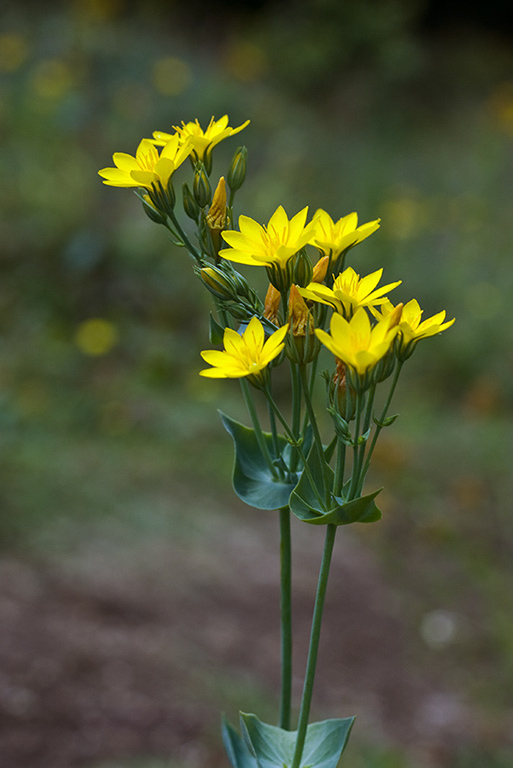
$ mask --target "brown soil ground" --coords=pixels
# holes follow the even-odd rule
[[[260,697],[267,707],[276,700],[279,663],[278,561],[276,554],[276,519],[263,515],[255,526],[252,521],[227,527],[200,543],[145,540],[135,547],[116,547],[95,541],[72,558],[41,562],[12,557],[0,559],[0,764],[6,768],[67,768],[141,756],[169,757],[175,765],[214,768],[227,765],[218,733],[222,709],[235,721],[237,707],[247,709]],[[396,743],[413,751],[416,765],[448,766],[453,745],[471,737],[472,718],[456,692],[447,690],[435,670],[420,670],[411,651],[411,632],[406,626],[401,599],[385,582],[364,541],[343,530],[339,535],[330,578],[314,702],[314,717],[358,715],[355,734],[373,734],[379,743]],[[299,697],[323,532],[295,525],[294,621],[296,630],[295,697]]]

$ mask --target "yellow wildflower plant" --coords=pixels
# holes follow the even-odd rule
[[[221,236],[230,247],[220,251],[219,256],[233,262],[256,266],[267,266],[271,282],[280,291],[288,290],[292,281],[292,275],[289,263],[292,257],[308,243],[312,233],[311,227],[306,225],[307,206],[289,220],[284,208],[280,205],[272,215],[267,225],[262,226],[248,216],[240,215],[239,220],[239,231],[224,231]]]
[[[360,307],[349,321],[339,314],[334,313],[331,319],[330,334],[321,329],[316,329],[315,333],[321,342],[340,360],[360,376],[364,376],[371,369],[382,359],[390,348],[397,332],[397,326],[391,326],[388,316],[384,318],[372,327],[368,314],[364,308]]]
[[[348,248],[357,244],[365,239],[380,227],[380,219],[358,226],[358,217],[356,212],[351,213],[335,222],[325,210],[319,208],[313,216],[312,223],[316,229],[311,242],[325,255],[330,256],[334,259]]]
[[[369,307],[382,304],[386,299],[384,294],[398,286],[401,281],[391,283],[376,289],[383,273],[383,269],[378,270],[362,278],[357,274],[353,268],[349,267],[335,279],[332,288],[315,282],[310,283],[307,287],[299,289],[304,298],[332,306],[339,314],[345,317],[351,317],[359,307]]]
[[[253,317],[242,335],[229,328],[225,329],[223,340],[224,351],[210,350],[201,352],[201,357],[213,367],[200,371],[200,375],[213,378],[239,378],[249,376],[252,384],[262,383],[263,379],[259,374],[280,354],[284,347],[284,341],[288,328],[288,324],[282,327],[265,339],[265,333],[263,325],[257,317]]]
[[[176,135],[166,143],[160,153],[153,143],[148,139],[143,139],[137,148],[135,157],[125,153],[114,153],[113,158],[115,168],[104,168],[98,172],[103,179],[103,184],[119,187],[142,187],[151,190],[154,185],[160,184],[166,188],[172,175],[191,153],[192,147],[190,142],[180,142]]]
[[[225,139],[234,135],[241,131],[249,124],[250,120],[246,120],[243,124],[235,128],[229,127],[228,123],[229,119],[228,115],[225,115],[217,121],[212,117],[206,129],[203,130],[198,120],[192,121],[186,123],[182,121],[182,127],[172,126],[177,133],[171,134],[160,131],[154,132],[152,142],[157,146],[162,146],[169,142],[172,136],[178,136],[180,143],[192,142],[192,150],[195,160],[203,161],[205,157],[205,153],[212,150],[216,145]]]

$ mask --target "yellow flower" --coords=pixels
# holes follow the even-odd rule
[[[354,370],[359,376],[363,376],[381,360],[390,348],[397,331],[397,327],[390,327],[389,318],[384,318],[372,327],[366,310],[361,307],[355,313],[349,322],[339,314],[334,313],[331,320],[330,330],[331,335],[319,328],[315,331],[320,341],[339,359],[347,366]]]
[[[160,153],[149,139],[143,139],[137,148],[135,157],[125,153],[114,153],[113,158],[116,168],[104,168],[97,173],[104,178],[103,184],[119,187],[143,187],[149,189],[160,182],[165,189],[171,177],[177,168],[181,165],[191,152],[192,148],[191,143],[181,143],[176,135],[167,142]]]
[[[405,360],[411,355],[416,344],[420,340],[437,334],[447,329],[455,322],[455,318],[445,322],[446,311],[442,311],[423,321],[422,316],[423,312],[417,300],[413,299],[403,306],[398,325],[397,352],[399,358]],[[387,299],[380,308],[380,311],[372,310],[377,319],[391,318],[401,305],[395,306]]]
[[[308,208],[306,207],[289,220],[283,207],[279,206],[270,219],[266,226],[262,226],[249,217],[242,215],[238,218],[240,231],[226,231],[222,233],[223,238],[230,247],[220,251],[219,255],[230,261],[256,266],[275,266],[284,268],[288,260],[304,246],[308,243],[312,233],[311,227],[305,226]]]
[[[279,355],[284,346],[284,339],[288,329],[288,324],[275,331],[266,341],[263,325],[258,318],[253,317],[242,335],[227,327],[223,337],[224,351],[210,350],[201,352],[202,359],[214,367],[200,371],[200,375],[215,378],[237,378],[249,376],[253,379],[252,383],[262,382],[262,377],[258,375],[275,358]]]
[[[399,285],[402,281],[397,281],[376,289],[383,272],[383,268],[362,278],[350,266],[335,279],[332,288],[313,282],[303,289],[299,289],[304,298],[330,305],[340,314],[350,318],[359,307],[369,307],[382,304],[386,299],[383,294]]]
[[[334,259],[348,248],[362,241],[379,228],[380,224],[380,219],[369,222],[358,227],[358,217],[354,212],[334,222],[326,211],[318,209],[314,215],[312,222],[315,228],[315,232],[312,238],[311,243],[321,250],[324,255],[330,256]]]
[[[178,136],[181,143],[189,141],[192,143],[192,150],[196,160],[203,161],[205,154],[207,150],[211,151],[216,145],[226,138],[238,133],[246,127],[251,121],[247,120],[241,125],[236,128],[232,128],[228,126],[229,119],[228,115],[225,115],[217,121],[212,117],[209,124],[205,130],[202,129],[198,120],[186,123],[182,121],[182,127],[174,126],[175,134],[170,134],[159,131],[153,133],[153,143],[158,146],[164,145],[171,139],[172,135]]]

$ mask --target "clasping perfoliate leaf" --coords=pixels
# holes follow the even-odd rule
[[[278,453],[276,453],[272,435],[266,432],[261,433],[275,470],[273,474],[261,450],[254,429],[248,427],[220,412],[223,425],[234,441],[235,455],[232,481],[234,490],[238,497],[249,505],[262,510],[274,510],[287,506],[291,492],[297,485],[302,467],[296,460],[296,472],[285,469],[294,465],[293,460],[296,449],[280,434],[277,439]],[[305,440],[305,449],[309,449],[310,438]]]
[[[264,723],[252,714],[241,713],[240,720],[242,735],[259,768],[290,768],[293,760],[298,731],[288,731],[278,727]],[[300,767],[305,768],[335,768],[347,743],[354,720],[353,716],[345,719],[331,719],[310,724],[307,729],[305,742]]]
[[[332,493],[327,493],[325,477],[315,447],[310,452],[307,461],[310,472],[303,472],[299,481],[292,493],[289,501],[290,509],[299,520],[314,525],[324,525],[328,524],[345,525],[358,522],[363,523],[377,522],[382,517],[381,513],[374,501],[381,489],[354,499],[347,499],[344,495],[335,497]],[[324,470],[332,486],[334,472],[328,465]],[[344,492],[348,494],[350,482],[344,488]],[[310,476],[312,478],[315,488],[311,484]]]

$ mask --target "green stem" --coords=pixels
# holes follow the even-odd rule
[[[279,727],[290,731],[292,679],[292,610],[291,606],[292,600],[291,575],[291,540],[290,511],[288,507],[284,507],[279,510],[280,518],[280,569],[281,599],[280,603],[281,617],[281,695],[279,721]]]
[[[180,224],[174,212],[168,214],[179,235],[182,239],[184,244],[189,252],[194,258],[200,266],[203,266],[203,263],[199,254],[196,248],[192,244]]]
[[[314,440],[317,449],[320,467],[323,473],[325,490],[327,496],[326,501],[328,509],[331,499],[331,493],[330,480],[327,471],[327,467],[324,454],[324,448],[318,427],[312,402],[310,397],[309,386],[305,365],[300,365],[299,369],[304,398],[313,432]]]
[[[274,464],[265,440],[251,394],[248,383],[241,377],[240,384],[248,411],[250,415],[258,444],[265,461],[274,479],[278,479],[278,473]]]
[[[298,726],[295,750],[291,768],[299,768],[304,747],[310,711],[317,660],[323,610],[327,586],[332,553],[337,527],[332,524],[328,524],[322,561],[320,570],[312,624],[309,649]]]
[[[361,473],[361,485],[362,485],[370,465],[371,458],[378,438],[381,431],[383,422],[387,415],[397,384],[403,363],[402,361],[398,361],[387,399],[384,406],[373,436],[373,438],[369,447],[366,460]]]
[[[264,392],[270,404],[279,420],[283,426],[291,442],[297,450],[302,461],[305,472],[313,491],[315,494],[318,501],[322,508],[326,508],[324,500],[321,497],[314,479],[301,446],[301,438],[296,438],[280,411],[269,390],[267,387]]]
[[[361,392],[358,392],[356,396],[356,416],[354,437],[353,450],[353,462],[351,482],[348,499],[353,499],[358,486],[358,481],[360,477],[360,447],[358,443],[360,432],[361,419],[363,407],[363,396]]]
[[[296,439],[299,439],[301,426],[301,389],[297,365],[291,362],[290,365],[292,389],[292,431]],[[297,467],[297,460],[298,454],[295,452],[291,468],[294,471]]]
[[[344,481],[346,446],[342,439],[338,438],[337,443],[337,452],[335,469],[334,486],[333,492],[335,496],[340,496],[342,492]]]

